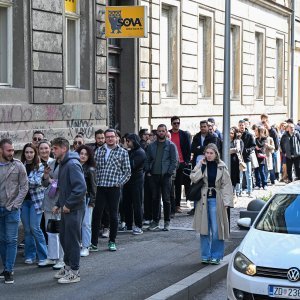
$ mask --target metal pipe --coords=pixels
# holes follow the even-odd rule
[[[231,0],[226,0],[225,5],[225,26],[224,49],[224,76],[223,99],[223,137],[222,152],[223,160],[227,166],[230,172],[230,155],[229,151],[230,147],[230,39],[231,27],[230,23],[231,9]]]
[[[291,23],[291,71],[290,96],[290,118],[294,119],[294,61],[295,41],[295,0],[292,0],[291,3],[292,8]]]

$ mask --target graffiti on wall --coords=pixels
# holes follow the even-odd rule
[[[83,105],[76,104],[72,105],[0,105],[0,138],[10,138],[16,143],[22,144],[31,141],[33,130],[39,130],[43,131],[48,139],[52,139],[59,136],[64,136],[72,140],[79,132],[83,133],[87,139],[92,139],[95,131],[106,124],[106,119],[105,106],[93,105]]]

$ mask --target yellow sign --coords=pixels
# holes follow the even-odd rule
[[[77,9],[76,10],[77,0],[65,0],[65,11],[68,12],[76,13]]]
[[[105,25],[105,32],[106,38],[134,38],[147,37],[147,11],[145,6],[106,6]]]

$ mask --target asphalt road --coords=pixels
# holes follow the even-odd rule
[[[55,273],[51,268],[41,268],[25,265],[21,250],[18,254],[15,270],[15,284],[9,285],[0,283],[0,299],[63,299],[123,299],[144,299],[177,282],[197,271],[203,267],[199,260],[199,238],[196,233],[188,228],[187,224],[191,224],[192,218],[183,214],[171,222],[173,229],[169,232],[146,232],[138,237],[128,233],[119,233],[117,240],[118,251],[110,253],[107,249],[107,239],[100,239],[100,251],[81,259],[81,281],[75,284],[67,285],[59,285],[53,277]],[[232,239],[226,243],[226,254],[230,253],[241,240],[233,235]],[[185,224],[186,228],[181,227]]]

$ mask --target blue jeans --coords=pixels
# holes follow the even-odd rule
[[[267,181],[265,173],[266,173],[265,171],[266,165],[264,164],[260,164],[258,168],[255,169],[256,185],[258,187],[263,187],[267,186]]]
[[[202,259],[222,259],[224,255],[224,240],[219,240],[218,235],[217,217],[216,198],[209,198],[207,202],[208,206],[207,214],[208,220],[208,235],[200,235],[200,237],[201,255]]]
[[[247,192],[250,193],[252,192],[252,168],[251,161],[249,162],[245,162],[247,167],[246,171],[245,172],[247,187]],[[242,191],[243,174],[243,172],[240,172],[240,181],[241,189]]]
[[[21,219],[24,227],[25,241],[25,259],[36,259],[36,253],[40,261],[47,259],[48,252],[46,242],[42,231],[40,227],[41,219],[43,214],[37,214],[34,207],[34,203],[29,200],[25,200],[22,205],[21,215]]]
[[[18,226],[20,219],[20,210],[15,210],[9,211],[4,207],[0,207],[0,253],[3,266],[5,271],[12,272],[14,267],[17,251],[18,230]]]
[[[91,244],[91,220],[93,208],[88,206],[88,202],[89,202],[88,200],[85,208],[84,217],[82,223],[81,233],[82,245],[83,248],[88,248]]]

